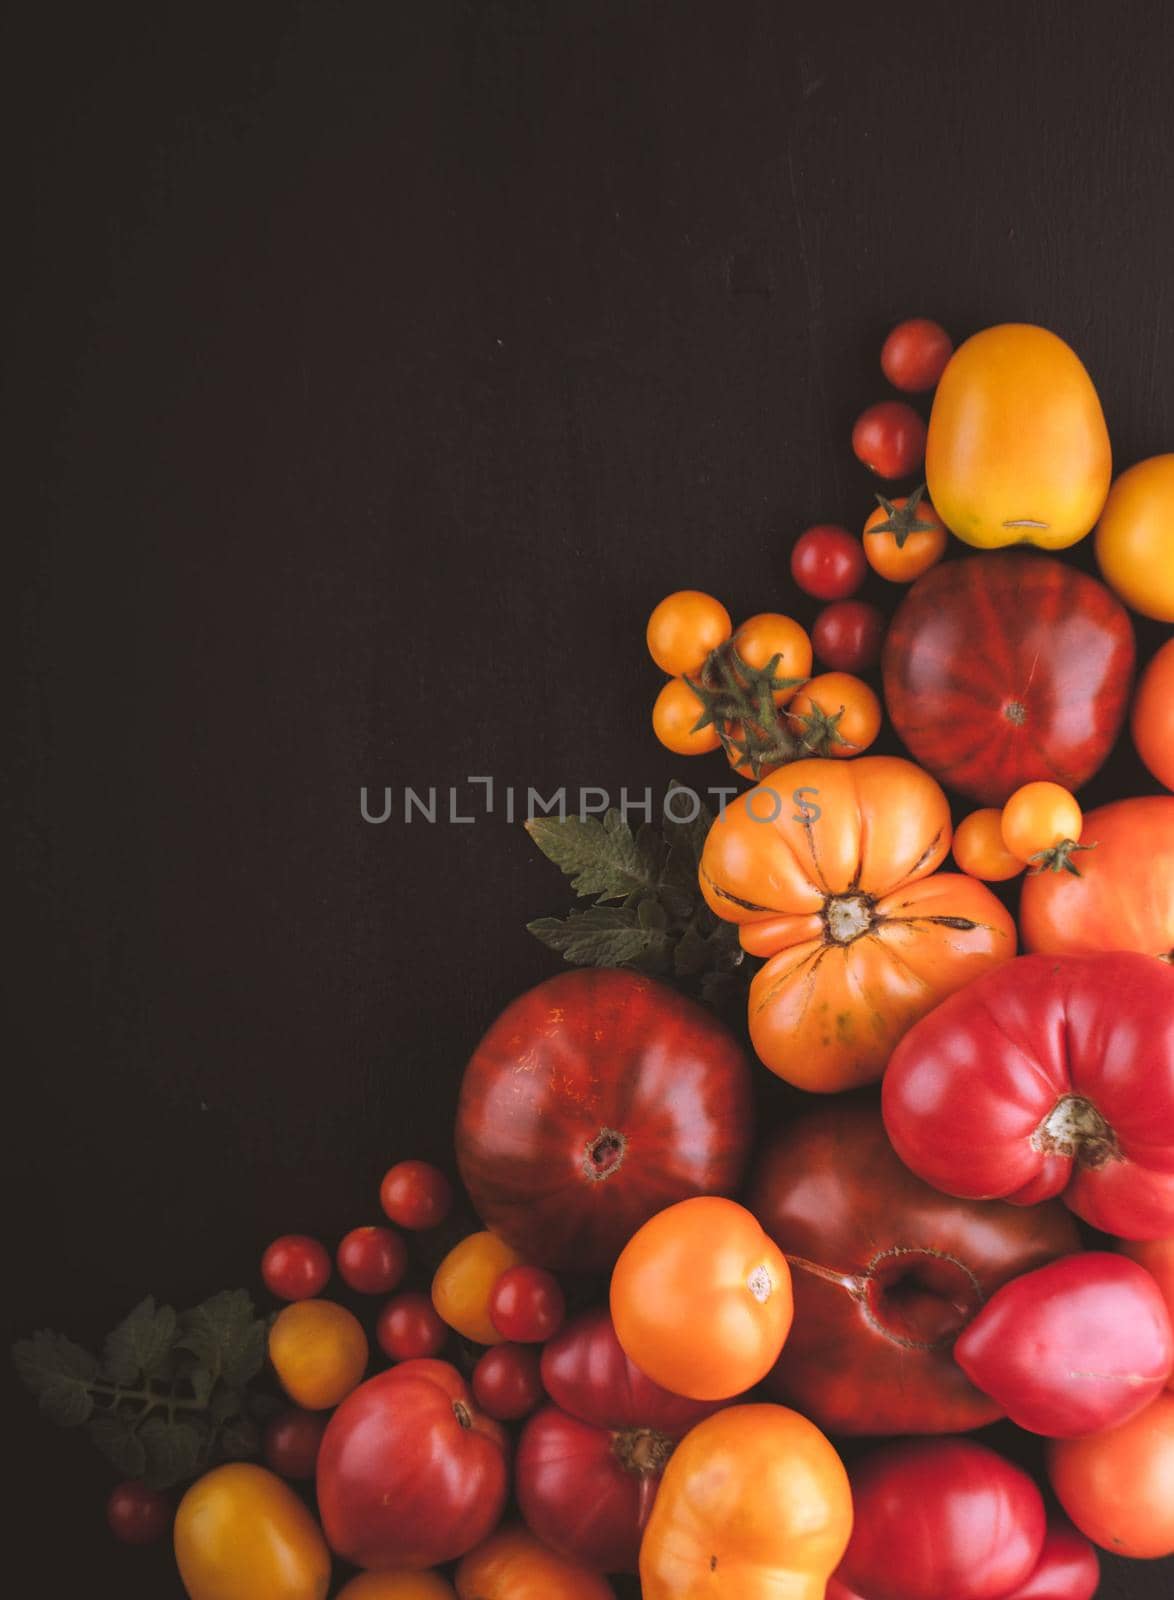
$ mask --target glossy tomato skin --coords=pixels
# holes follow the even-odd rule
[[[785,1124],[763,1148],[751,1176],[746,1202],[791,1262],[795,1324],[766,1386],[774,1397],[793,1405],[835,1436],[960,1432],[988,1424],[1003,1414],[998,1403],[976,1389],[952,1357],[953,1341],[990,1295],[1010,1280],[1080,1247],[1079,1233],[1070,1214],[1056,1202],[1030,1209],[949,1198],[909,1172],[891,1149],[874,1093],[822,1104]]]
[[[1094,1546],[1060,1514],[1049,1515],[1044,1545],[1036,1568],[1029,1578],[1008,1596],[1006,1600],[1094,1600],[1100,1581],[1100,1564]]]
[[[919,1175],[948,1193],[1028,1204],[1056,1195],[1091,1225],[1122,1238],[1161,1238],[1174,1231],[1174,967],[1136,953],[1022,957],[950,998],[906,1035],[892,1057],[881,1091],[885,1123],[897,1154]]]
[[[457,1558],[487,1536],[500,1518],[508,1491],[507,1439],[500,1425],[480,1412],[461,1376],[447,1363],[425,1360],[402,1363],[367,1381],[345,1400],[331,1419],[320,1449],[317,1476],[318,1506],[328,1542],[339,1555],[363,1568],[428,1568]]]
[[[984,805],[1001,805],[1023,783],[1048,778],[1077,791],[1103,764],[1119,732],[1128,704],[1135,654],[1132,624],[1118,601],[1096,580],[1057,559],[1035,554],[1003,553],[947,562],[929,571],[914,585],[891,621],[882,656],[884,696],[892,726],[913,757],[943,783]]]
[[[876,1600],[1002,1600],[1035,1571],[1045,1543],[1046,1517],[1042,1495],[1027,1473],[984,1446],[961,1438],[883,1445],[855,1465],[850,1474],[855,1517],[852,1536],[837,1576],[851,1591]]]
[[[1174,790],[1174,638],[1169,638],[1156,652],[1141,675],[1130,714],[1130,724],[1134,745],[1149,771],[1167,789]]]
[[[547,1548],[526,1528],[507,1525],[463,1558],[456,1572],[455,1582],[459,1600],[615,1600],[614,1590],[602,1575]]]
[[[330,1554],[317,1524],[299,1497],[276,1475],[250,1463],[238,1462],[215,1468],[196,1481],[184,1495],[175,1517],[174,1536],[176,1563],[189,1600],[288,1600],[325,1600],[331,1581]]]
[[[1119,1555],[1137,1559],[1158,1559],[1174,1554],[1174,1393],[1166,1390],[1143,1411],[1122,1426],[1080,1439],[1055,1441],[1049,1446],[1047,1464],[1053,1491],[1077,1528],[1096,1544]]]
[[[456,1600],[456,1592],[441,1574],[427,1571],[413,1572],[397,1572],[361,1573],[351,1579],[337,1595],[337,1600]]]
[[[1174,623],[1174,452],[1136,463],[1117,478],[1110,491],[1094,536],[1097,563],[1107,583],[1132,609],[1157,620]]]
[[[867,567],[860,541],[840,525],[820,524],[807,529],[798,539],[792,549],[790,565],[793,579],[805,593],[822,600],[842,600],[856,592],[867,574]]]
[[[927,433],[926,425],[919,414],[906,402],[889,400],[869,406],[857,419],[852,432],[852,448],[859,461],[879,477],[890,480],[906,478],[918,471],[924,459]]]
[[[261,1264],[262,1278],[269,1292],[278,1298],[292,1302],[317,1297],[332,1275],[330,1255],[319,1241],[306,1235],[284,1235],[273,1241],[264,1252]]]
[[[426,1230],[437,1226],[446,1219],[452,1205],[452,1188],[446,1176],[439,1168],[419,1160],[411,1159],[397,1163],[387,1171],[381,1183],[380,1201],[385,1214],[399,1226],[413,1231]]]
[[[440,1353],[448,1337],[448,1328],[435,1309],[429,1296],[412,1290],[395,1296],[381,1308],[376,1324],[376,1339],[385,1354],[392,1362],[433,1357]]]
[[[1144,1241],[1124,1241],[1119,1244],[1120,1252],[1142,1266],[1153,1276],[1174,1324],[1174,1236],[1164,1239]],[[1167,1387],[1174,1389],[1174,1374],[1168,1382]]]
[[[879,660],[886,625],[884,616],[876,606],[864,601],[846,600],[825,607],[815,621],[811,635],[815,654],[829,669],[856,673],[871,670]]]
[[[166,1534],[172,1523],[172,1507],[167,1495],[137,1480],[129,1480],[116,1486],[106,1500],[106,1520],[111,1532],[119,1542],[134,1546],[150,1544],[160,1539]]]
[[[530,1415],[541,1403],[544,1397],[538,1352],[531,1346],[503,1342],[485,1351],[474,1368],[471,1379],[473,1393],[479,1405],[490,1416],[500,1421],[515,1421]]]
[[[466,1069],[457,1113],[456,1146],[461,1173],[478,1214],[533,1263],[551,1268],[607,1270],[635,1229],[658,1209],[689,1194],[729,1192],[739,1182],[747,1152],[750,1124],[750,1067],[733,1037],[712,1014],[649,978],[622,969],[581,969],[549,980],[515,1000],[489,1029]]]
[[[467,1236],[448,1252],[434,1274],[431,1291],[433,1306],[442,1319],[465,1338],[482,1345],[494,1345],[505,1337],[496,1329],[490,1314],[490,1303],[495,1285],[507,1270],[519,1264],[519,1254],[493,1231],[485,1229]]]
[[[407,1270],[407,1252],[402,1236],[393,1230],[385,1227],[365,1226],[350,1231],[339,1244],[336,1258],[340,1277],[355,1292],[365,1294],[389,1294],[399,1283]]]
[[[490,1317],[498,1333],[507,1339],[522,1343],[543,1343],[557,1333],[565,1317],[565,1299],[559,1281],[544,1269],[519,1264],[506,1269],[494,1285],[489,1300]]]
[[[935,388],[953,352],[953,343],[949,334],[938,323],[926,318],[910,318],[896,325],[886,338],[881,350],[880,363],[885,376],[894,387],[909,393],[922,393]]]
[[[321,1413],[288,1408],[272,1418],[265,1428],[263,1439],[263,1455],[267,1466],[281,1477],[296,1480],[309,1480],[314,1477],[321,1440],[327,1424],[327,1418]]]
[[[602,1306],[579,1315],[542,1351],[541,1368],[545,1390],[561,1409],[581,1419],[615,1432],[649,1427],[676,1439],[717,1409],[720,1403],[688,1399],[657,1384],[626,1355],[616,1335],[610,1313]]]

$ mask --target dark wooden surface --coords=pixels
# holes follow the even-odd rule
[[[361,822],[359,786],[446,785],[491,772],[501,784],[659,786],[686,764],[657,752],[646,723],[657,680],[640,638],[652,602],[682,584],[714,589],[737,614],[799,606],[786,574],[789,541],[811,519],[863,521],[871,493],[846,444],[855,411],[884,392],[875,354],[893,319],[926,311],[960,334],[1001,319],[1040,320],[1075,343],[1099,384],[1121,464],[1174,441],[1172,14],[1164,4],[888,5],[861,21],[840,6],[444,3],[310,7],[256,0],[229,13],[200,7],[24,8],[5,25],[8,257],[18,271],[5,347],[6,535],[17,644],[15,1040],[7,1056],[9,1223],[4,1299],[13,1334],[48,1324],[92,1341],[147,1288],[177,1302],[255,1278],[259,1246],[287,1228],[333,1237],[371,1214],[378,1175],[407,1153],[447,1159],[455,1091],[468,1049],[503,1002],[553,969],[522,923],[563,903],[561,880],[501,817],[467,826]],[[17,1543],[39,1592],[177,1596],[167,1554],[118,1551],[100,1523],[107,1475],[83,1439],[57,1435],[11,1394]],[[1107,1570],[1103,1595],[1157,1600],[1174,1582],[1171,1563]],[[1123,747],[1092,794],[1139,792],[1141,771]]]

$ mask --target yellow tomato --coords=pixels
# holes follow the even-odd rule
[[[696,724],[705,711],[703,703],[683,678],[673,678],[664,684],[653,705],[652,722],[655,735],[666,748],[679,755],[700,755],[709,753],[718,748],[720,740],[716,727],[711,723],[696,730]]]
[[[605,1577],[542,1544],[527,1528],[506,1525],[461,1559],[454,1578],[459,1600],[615,1600],[613,1588]]]
[[[339,1404],[362,1380],[370,1353],[366,1336],[357,1318],[345,1308],[331,1301],[312,1299],[289,1304],[279,1313],[269,1333],[269,1356],[286,1394],[298,1405],[308,1410],[328,1410]]]
[[[669,595],[656,606],[647,624],[646,639],[650,654],[658,666],[670,676],[698,676],[710,652],[729,639],[732,624],[729,614],[718,600],[702,591],[682,590]]]
[[[433,1571],[388,1571],[384,1572],[364,1572],[355,1577],[338,1592],[337,1600],[456,1600],[456,1592],[451,1585],[440,1573]]]
[[[1006,881],[1023,872],[1025,864],[1008,850],[1003,840],[1001,827],[1002,813],[998,807],[975,810],[959,823],[953,838],[953,854],[960,869],[970,876],[986,881]]]
[[[431,1293],[434,1307],[443,1321],[463,1336],[478,1344],[493,1345],[503,1342],[489,1316],[489,1298],[496,1281],[508,1268],[521,1262],[522,1257],[493,1233],[487,1230],[470,1235],[458,1243],[441,1262],[434,1276]]]
[[[1021,863],[1035,862],[1037,870],[1051,869],[1077,871],[1070,863],[1071,851],[1082,837],[1083,817],[1079,804],[1069,790],[1058,784],[1041,780],[1023,785],[1009,797],[1001,812],[1001,836],[1007,850]]]
[[[331,1581],[330,1555],[319,1527],[299,1497],[274,1474],[256,1465],[236,1463],[213,1469],[190,1487],[179,1505],[174,1526],[174,1549],[180,1576],[190,1600],[325,1600]]]
[[[1123,472],[1112,486],[1095,534],[1095,554],[1104,580],[1129,607],[1143,615],[1167,622],[1174,622],[1174,453],[1146,459]]]
[[[1091,530],[1105,503],[1111,479],[1111,446],[1099,399],[1087,371],[1071,348],[1049,330],[1026,324],[1006,324],[984,330],[963,343],[946,366],[935,395],[928,431],[926,466],[929,495],[939,515],[960,539],[983,549],[1024,542],[1046,549],[1062,549],[1074,544]]]

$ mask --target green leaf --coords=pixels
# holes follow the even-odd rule
[[[146,1468],[146,1452],[129,1417],[115,1412],[105,1412],[91,1419],[88,1432],[95,1446],[116,1471],[126,1478],[141,1478]]]
[[[61,1427],[79,1426],[89,1420],[93,1412],[94,1402],[89,1386],[85,1380],[63,1376],[51,1379],[39,1390],[38,1403],[40,1411],[48,1420]]]
[[[695,977],[711,966],[712,953],[708,939],[694,926],[690,925],[684,931],[677,943],[673,953],[673,968],[676,976],[687,979]]]
[[[234,1386],[246,1383],[259,1372],[264,1360],[266,1343],[266,1325],[256,1317],[251,1297],[246,1290],[232,1290],[216,1294],[183,1315],[180,1320],[181,1334],[177,1347],[193,1354],[199,1363],[217,1378],[222,1377]]]
[[[223,1430],[220,1436],[220,1447],[224,1455],[231,1459],[245,1459],[258,1455],[260,1448],[260,1433],[256,1423],[246,1416],[240,1416],[228,1424]]]
[[[570,913],[566,919],[542,918],[527,924],[529,931],[573,965],[604,967],[645,963],[650,957],[659,964],[667,961],[670,942],[664,930],[639,926],[632,909],[596,906],[584,911]]]
[[[29,1338],[15,1342],[12,1352],[14,1363],[21,1382],[34,1394],[40,1395],[45,1389],[66,1380],[78,1380],[85,1388],[98,1374],[98,1362],[90,1352],[61,1335],[48,1330],[40,1330]]]
[[[145,1464],[143,1475],[146,1482],[154,1488],[165,1489],[194,1477],[199,1470],[208,1437],[207,1432],[195,1423],[177,1420],[171,1421],[160,1415],[148,1417],[138,1430],[138,1439],[144,1452]]]
[[[191,1388],[193,1398],[199,1406],[207,1406],[209,1402],[216,1381],[214,1375],[204,1367],[195,1364],[184,1373]]]
[[[175,1311],[169,1306],[156,1307],[153,1296],[146,1296],[107,1337],[104,1348],[103,1370],[120,1387],[130,1387],[141,1379],[157,1377],[163,1370],[174,1345],[178,1329],[178,1321]]]
[[[572,881],[571,886],[578,896],[609,900],[623,899],[635,890],[654,888],[656,880],[646,844],[641,849],[619,811],[610,810],[602,821],[598,817],[581,818],[533,817],[524,825],[535,843]]]
[[[238,1415],[241,1411],[243,1402],[241,1391],[222,1384],[213,1394],[209,1408],[209,1420],[215,1428]]]

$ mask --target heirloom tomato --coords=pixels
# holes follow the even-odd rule
[[[696,590],[682,590],[669,595],[654,608],[647,625],[646,640],[652,659],[669,677],[698,676],[710,653],[730,637],[732,623],[726,608],[712,596]]]
[[[1174,638],[1170,638],[1159,648],[1141,675],[1131,710],[1130,725],[1135,748],[1151,774],[1168,789],[1174,789]]]
[[[335,1406],[360,1383],[367,1366],[369,1351],[366,1336],[357,1318],[344,1307],[330,1300],[301,1300],[285,1307],[271,1325],[268,1338],[268,1354],[284,1391],[296,1405],[308,1411],[326,1410]]]
[[[709,831],[699,868],[702,894],[717,916],[740,925],[740,940],[747,953],[770,958],[753,979],[749,1000],[749,1032],[760,1059],[776,1074],[804,1089],[834,1092],[879,1077],[896,1039],[939,1000],[1015,952],[1014,921],[990,891],[970,877],[934,872],[951,847],[948,801],[933,778],[904,759],[867,755],[850,762],[813,758],[792,763],[728,805]]]
[[[1152,1275],[1162,1295],[1172,1322],[1174,1322],[1174,1238],[1166,1238],[1158,1240],[1120,1242],[1118,1247],[1122,1253],[1141,1265]],[[1174,1375],[1166,1386],[1174,1389]]]
[[[896,325],[887,336],[881,349],[880,362],[884,375],[895,388],[909,393],[921,393],[934,388],[953,352],[953,343],[950,336],[938,323],[926,318],[910,318]]]
[[[533,1534],[521,1527],[504,1527],[463,1558],[454,1577],[459,1600],[615,1600],[614,1590],[602,1575],[544,1546]]]
[[[955,560],[934,568],[916,583],[895,613],[881,656],[885,702],[894,730],[916,760],[947,785],[985,805],[1002,805],[1017,788],[1035,779],[1054,780],[1075,791],[1095,773],[1110,752],[1127,708],[1135,654],[1132,626],[1123,608],[1097,580],[1051,557],[1015,552]]]
[[[924,460],[926,439],[926,425],[919,414],[906,402],[890,400],[870,405],[858,418],[852,430],[852,448],[859,461],[879,477],[891,480],[907,478],[919,470]]]
[[[1087,372],[1071,348],[1049,330],[1025,324],[1005,324],[976,333],[956,350],[942,373],[933,401],[926,448],[926,471],[930,495],[947,525],[966,543],[987,549],[1024,542],[1048,549],[1064,549],[1085,536],[1097,521],[1108,494],[1112,467],[1110,441],[1099,399]]]
[[[425,1571],[385,1571],[361,1573],[351,1579],[338,1594],[337,1600],[456,1600],[456,1591],[440,1573]]]
[[[1106,582],[1128,606],[1144,615],[1165,622],[1174,622],[1174,452],[1139,462],[1122,473],[1112,486],[1095,532],[1096,561]]]
[[[652,715],[653,730],[659,742],[674,753],[689,756],[709,754],[720,746],[720,740],[716,726],[711,722],[699,727],[698,723],[706,711],[699,697],[684,679],[673,678],[664,685],[654,703]]]
[[[725,1408],[694,1427],[676,1448],[667,1465],[641,1547],[639,1569],[644,1600],[823,1600],[827,1581],[842,1556],[852,1525],[852,1504],[846,1472],[834,1448],[812,1423],[792,1410],[766,1403]]]
[[[444,1322],[470,1341],[487,1346],[496,1344],[506,1337],[493,1322],[490,1308],[493,1291],[501,1275],[521,1262],[518,1252],[490,1230],[482,1230],[463,1239],[445,1256],[434,1274],[431,1293],[433,1306]]]
[[[1174,1392],[1166,1391],[1124,1425],[1080,1439],[1055,1441],[1048,1450],[1048,1473],[1054,1492],[1076,1527],[1096,1544],[1119,1555],[1139,1559],[1158,1559],[1174,1554]]]
[[[174,1529],[175,1560],[189,1600],[316,1600],[325,1600],[331,1581],[330,1555],[317,1523],[293,1490],[265,1468],[246,1463],[230,1463],[206,1473],[189,1488],[178,1507]]]
[[[751,1110],[749,1065],[737,1042],[713,1014],[646,976],[622,969],[581,969],[552,978],[514,1001],[488,1030],[466,1069],[457,1112],[456,1143],[459,1168],[479,1216],[537,1265],[583,1271],[608,1269],[634,1230],[660,1208],[692,1194],[731,1191],[740,1180],[748,1148]]]
[[[1002,814],[999,807],[975,810],[960,822],[954,833],[953,852],[956,863],[965,873],[985,881],[1005,881],[1024,872],[1024,862],[1013,856],[1004,843],[1002,832]]]
[[[812,678],[797,692],[787,708],[786,721],[807,751],[839,759],[857,756],[875,741],[881,725],[881,707],[875,692],[859,678],[845,672],[829,672]]]
[[[947,531],[921,488],[910,495],[892,500],[878,495],[878,506],[867,519],[862,536],[866,558],[876,572],[890,582],[911,583],[942,559],[948,540]]]

